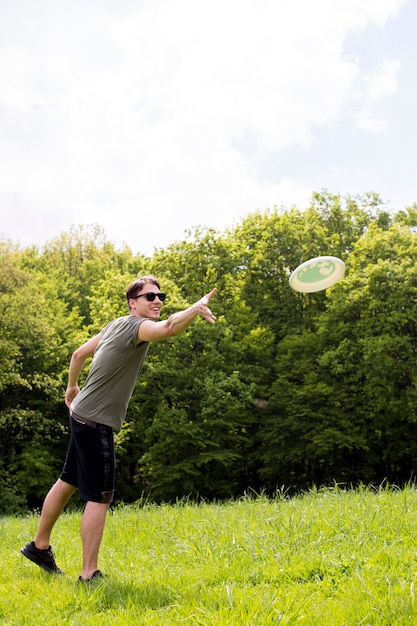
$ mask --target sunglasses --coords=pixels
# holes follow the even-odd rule
[[[142,297],[146,297],[147,301],[151,302],[155,300],[157,296],[162,303],[165,299],[167,294],[161,292],[157,293],[151,292],[145,292],[147,293],[140,294],[133,297],[132,298],[132,299],[136,299]]]

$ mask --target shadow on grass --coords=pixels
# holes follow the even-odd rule
[[[126,609],[130,607],[140,607],[155,610],[168,607],[179,602],[180,596],[178,591],[155,583],[141,582],[130,582],[124,583],[110,579],[105,580],[88,584],[75,583],[81,592],[90,596],[95,596],[100,605],[101,610],[106,609]]]

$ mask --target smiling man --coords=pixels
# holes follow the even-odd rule
[[[47,572],[63,573],[56,563],[50,543],[50,536],[56,522],[73,493],[78,489],[80,496],[86,503],[81,525],[83,556],[80,582],[88,582],[104,576],[98,568],[98,555],[103,533],[107,511],[113,499],[115,463],[113,430],[119,430],[125,418],[128,405],[151,342],[178,335],[182,332],[200,315],[211,323],[215,323],[216,318],[208,307],[209,302],[216,292],[215,288],[194,304],[162,321],[158,320],[166,294],[161,293],[159,280],[153,276],[143,276],[131,283],[125,292],[130,314],[117,318],[106,325],[100,333],[93,337],[74,352],[71,358],[65,400],[70,415],[71,437],[62,473],[45,498],[38,529],[34,539],[20,550],[24,555]],[[94,357],[87,378],[81,390],[78,385],[78,377],[88,357]]]

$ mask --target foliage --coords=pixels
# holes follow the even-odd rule
[[[22,249],[5,240],[0,242],[0,321],[3,331],[0,337],[0,485],[5,495],[2,512],[40,505],[47,486],[59,472],[68,438],[67,414],[63,399],[69,361],[74,349],[116,316],[127,314],[125,288],[137,275],[152,273],[159,277],[168,296],[163,309],[164,317],[185,307],[216,285],[219,291],[211,305],[218,319],[214,327],[199,319],[181,336],[152,345],[131,401],[125,425],[117,435],[117,499],[130,503],[142,497],[161,502],[187,497],[210,500],[236,497],[250,488],[274,493],[280,484],[295,492],[315,484],[380,482],[386,479],[403,484],[416,474],[417,351],[417,205],[391,215],[376,194],[344,198],[324,192],[314,194],[309,208],[255,212],[222,234],[202,227],[150,258],[133,254],[128,247],[117,251],[98,226],[74,227],[43,247]],[[331,289],[309,295],[292,292],[287,281],[292,270],[305,259],[322,254],[340,256],[347,264],[346,277]]]

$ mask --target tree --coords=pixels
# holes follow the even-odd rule
[[[67,368],[69,350],[68,346],[78,321],[74,314],[69,314],[64,303],[57,298],[56,287],[49,277],[24,269],[25,259],[21,251],[6,242],[1,242],[0,289],[0,322],[2,329],[0,344],[0,467],[3,477],[9,475],[9,485],[30,502],[38,504],[32,493],[36,490],[35,484],[43,483],[43,477],[37,470],[43,457],[45,466],[51,463],[65,428],[63,424],[63,392],[64,362]],[[22,479],[22,474],[32,476],[31,484]]]
[[[63,400],[71,351],[115,317],[127,314],[125,287],[139,274],[156,274],[168,296],[163,309],[163,317],[187,306],[216,285],[220,291],[212,302],[218,321],[214,327],[198,320],[182,336],[153,344],[132,398],[124,426],[117,436],[117,498],[131,502],[144,494],[159,501],[184,497],[225,498],[237,496],[251,487],[272,492],[283,484],[294,489],[336,481],[346,483],[408,480],[416,470],[417,377],[416,364],[416,262],[417,204],[390,216],[377,194],[346,198],[324,192],[314,194],[306,211],[273,209],[252,214],[224,233],[198,227],[187,239],[155,253],[153,257],[133,256],[129,249],[116,250],[99,227],[75,227],[40,250],[34,247],[23,250],[6,241],[0,242],[0,324],[0,485],[3,495],[1,511],[40,505],[40,497],[61,465],[68,438],[68,416]],[[340,256],[347,264],[347,276],[331,289],[314,294],[296,294],[287,283],[291,271],[305,259],[321,254]]]
[[[414,228],[397,221],[390,224],[376,220],[356,242],[349,257],[347,278],[326,293],[326,313],[315,315],[311,329],[301,329],[297,335],[290,334],[280,343],[276,364],[276,379],[272,389],[263,438],[264,467],[261,473],[270,489],[286,480],[289,484],[305,485],[336,480],[340,482],[381,481],[386,478],[392,481],[408,481],[416,470],[416,321],[415,300],[417,281],[415,270],[417,249]]]

